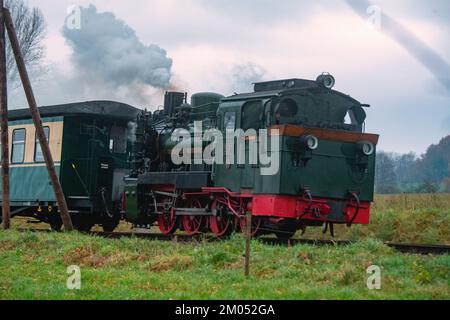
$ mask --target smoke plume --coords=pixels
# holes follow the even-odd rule
[[[253,91],[253,83],[257,82],[261,82],[266,74],[266,70],[261,66],[250,62],[248,63],[235,65],[232,70],[232,89],[239,92],[249,92]]]
[[[381,16],[381,30],[402,46],[419,62],[428,69],[441,84],[450,92],[450,66],[440,55],[415,35],[386,14],[382,13]],[[347,4],[359,15],[367,19],[367,10],[372,4],[367,0],[346,0]]]
[[[83,79],[86,86],[105,86],[141,96],[149,87],[163,89],[170,86],[172,62],[165,50],[154,44],[146,45],[139,40],[134,30],[129,27],[126,23],[120,20],[111,12],[98,12],[95,6],[91,5],[86,8],[80,8],[80,28],[71,28],[69,23],[65,24],[62,31],[63,35],[73,51],[72,60],[78,77]]]

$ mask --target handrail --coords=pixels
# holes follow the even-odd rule
[[[356,211],[352,219],[347,223],[347,227],[351,227],[359,214],[360,210],[360,200],[356,192],[350,192],[351,198],[350,196],[350,201],[353,199],[355,199],[356,203]]]

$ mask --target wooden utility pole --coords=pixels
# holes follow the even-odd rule
[[[0,13],[0,98],[1,130],[1,150],[2,184],[2,217],[4,229],[10,229],[10,209],[9,186],[9,150],[8,127],[8,115],[7,82],[6,57],[6,48],[5,25],[4,13],[3,12],[4,1],[0,0],[0,6],[2,10]]]
[[[252,214],[249,212],[247,212],[246,219],[246,241],[245,262],[245,275],[247,278],[250,274],[250,255],[251,247],[252,219]]]
[[[23,57],[21,51],[19,43],[11,15],[8,9],[3,8],[3,14],[6,27],[15,58],[18,70],[22,83],[36,130],[44,158],[50,178],[58,204],[59,211],[66,231],[73,231],[73,225],[68,211],[68,207],[65,199],[64,194],[57,175],[52,157],[42,124],[42,122],[38,107],[36,102]]]

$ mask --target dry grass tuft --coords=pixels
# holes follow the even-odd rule
[[[193,263],[191,257],[187,256],[179,255],[172,255],[168,256],[163,256],[159,257],[151,263],[150,268],[151,271],[155,272],[178,271],[184,271],[191,268]]]
[[[84,246],[82,247],[78,247],[66,253],[62,258],[64,263],[68,265],[72,265],[85,266],[90,267],[99,268],[103,267],[106,263],[109,257],[104,257],[99,254],[98,249],[91,246]]]

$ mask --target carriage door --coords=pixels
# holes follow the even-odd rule
[[[245,164],[238,164],[238,166],[241,170],[241,178],[242,188],[254,189],[255,175],[259,166],[258,131],[262,127],[263,111],[263,106],[262,101],[259,100],[255,101],[251,101],[244,104],[242,110],[241,127],[245,133]]]
[[[100,157],[98,164],[98,172],[97,189],[99,193],[99,198],[101,206],[104,210],[105,203],[109,210],[111,210],[111,203],[113,180],[114,166],[114,162],[112,158],[106,157]]]

